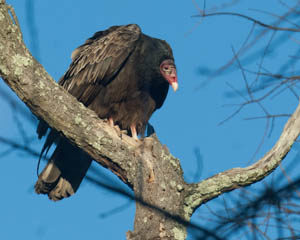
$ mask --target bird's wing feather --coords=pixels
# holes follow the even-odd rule
[[[80,101],[87,105],[96,97],[102,87],[105,86],[113,80],[115,75],[119,72],[126,61],[135,48],[137,40],[140,38],[141,32],[140,28],[134,24],[129,25],[113,27],[105,31],[101,31],[96,33],[81,46],[74,51],[72,55],[72,62],[69,68],[63,77],[60,79],[59,84],[61,85]]]

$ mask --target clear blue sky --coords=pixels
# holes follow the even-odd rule
[[[199,87],[207,78],[196,71],[201,67],[216,69],[232,58],[232,47],[239,49],[251,28],[252,24],[242,19],[224,16],[207,18],[200,23],[200,19],[190,17],[198,12],[193,0],[187,1],[156,0],[150,1],[90,1],[35,1],[34,12],[28,12],[25,0],[6,0],[14,7],[20,22],[26,44],[52,77],[57,80],[69,66],[71,52],[95,32],[112,26],[133,23],[139,24],[145,34],[167,40],[172,46],[178,71],[179,89],[175,94],[171,91],[162,109],[156,112],[150,121],[154,126],[161,141],[168,146],[173,155],[180,158],[187,181],[191,180],[195,174],[196,160],[194,149],[198,147],[203,158],[203,168],[201,179],[233,167],[244,167],[252,158],[263,136],[266,124],[265,120],[243,121],[245,117],[263,116],[261,109],[254,105],[246,108],[238,115],[224,125],[217,125],[237,109],[233,107],[221,107],[225,104],[234,104],[244,102],[242,98],[227,98],[226,93],[231,91],[226,82],[242,90],[244,86],[241,71],[233,71],[215,78],[204,86]],[[34,194],[33,187],[36,180],[36,169],[37,159],[24,154],[12,153],[1,159],[0,175],[1,189],[0,239],[71,239],[75,240],[86,239],[125,239],[125,232],[133,228],[135,205],[131,202],[128,208],[104,218],[99,218],[100,214],[127,203],[126,199],[104,190],[100,189],[85,181],[75,195],[68,199],[58,202],[50,202],[47,197]],[[260,1],[256,0],[224,9],[257,17],[261,20],[271,24],[276,19],[271,16],[250,9],[258,9],[281,14],[286,9],[282,6],[278,6],[277,1]],[[0,120],[0,134],[9,138],[22,140],[15,124],[15,118],[7,103],[0,100],[1,115]],[[271,46],[274,52],[265,58],[264,66],[267,70],[276,72],[282,63],[282,59],[294,54],[295,43],[290,39],[280,54]],[[265,103],[272,114],[293,112],[298,101],[288,93],[283,93],[282,96]],[[255,159],[262,156],[276,140],[286,120],[282,118],[277,120],[271,136],[267,138]],[[31,125],[24,122],[23,127],[29,138],[35,137],[35,128]],[[258,44],[258,54],[254,51],[250,52],[259,57],[270,36]],[[254,71],[258,68],[259,58],[250,64],[244,59],[245,66]],[[226,1],[207,1],[207,9]],[[29,27],[34,17],[35,39],[32,39],[32,31]],[[37,150],[41,148],[41,143],[36,140],[31,146]],[[206,226],[196,214],[193,220]],[[0,80],[0,88],[10,91]],[[248,75],[250,81],[255,80],[255,75]],[[7,148],[0,144],[0,152]],[[203,2],[197,1],[201,8]],[[262,30],[258,26],[255,31]]]

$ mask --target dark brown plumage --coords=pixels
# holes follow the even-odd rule
[[[124,26],[113,26],[107,30],[96,33],[72,53],[72,62],[69,68],[59,82],[65,89],[90,109],[94,110],[101,119],[108,119],[110,125],[116,124],[123,130],[127,130],[136,140],[138,134],[142,134],[153,112],[162,106],[168,92],[169,84],[176,92],[177,86],[177,76],[172,51],[169,45],[163,40],[152,38],[142,33],[138,25],[132,24]],[[46,167],[40,175],[35,187],[37,193],[47,194],[51,200],[58,200],[73,194],[79,186],[91,162],[90,157],[77,147],[71,145],[68,140],[61,137],[52,129],[48,136],[42,153],[55,141],[57,146]],[[40,138],[47,133],[48,126],[44,121],[40,121],[37,131]]]

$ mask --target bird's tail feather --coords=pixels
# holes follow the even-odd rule
[[[41,194],[47,194],[51,200],[56,201],[68,197],[72,195],[76,192],[86,173],[92,161],[91,157],[79,148],[73,145],[66,139],[61,139],[58,144],[55,150],[48,163],[44,169],[39,176],[37,181],[35,185],[35,189],[36,193]]]

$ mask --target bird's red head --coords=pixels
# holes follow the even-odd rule
[[[174,91],[175,92],[178,88],[177,76],[176,67],[173,60],[169,59],[167,59],[162,62],[160,66],[160,71],[163,76],[169,83],[172,87]]]

